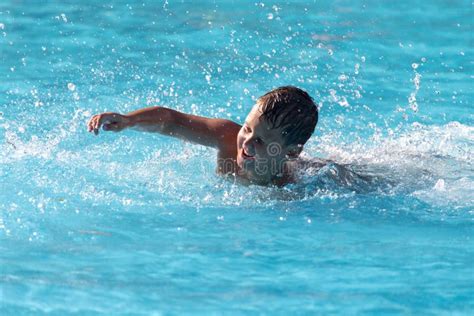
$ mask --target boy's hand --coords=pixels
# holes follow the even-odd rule
[[[108,112],[100,114],[93,116],[88,123],[88,131],[91,132],[93,131],[95,135],[98,135],[100,127],[102,126],[103,130],[107,131],[111,131],[118,132],[129,126],[130,120],[127,116],[116,113]]]

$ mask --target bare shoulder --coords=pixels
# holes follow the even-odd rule
[[[232,121],[224,119],[206,117],[183,113],[169,109],[172,115],[171,123],[167,125],[169,127],[166,134],[192,142],[213,148],[222,149],[230,139],[235,138],[240,129],[240,125]]]
[[[241,127],[241,125],[233,121],[225,119],[210,119],[209,124],[214,128],[219,130],[224,133],[233,133],[237,134],[239,131]]]
[[[210,123],[215,130],[218,135],[219,140],[218,145],[218,150],[225,152],[232,152],[232,153],[236,150],[236,146],[237,136],[241,128],[241,125],[234,122],[230,120],[222,119],[213,119]]]
[[[224,175],[228,175],[235,174],[237,170],[236,158],[237,156],[237,137],[239,132],[242,126],[230,120],[220,119],[215,119],[212,123],[216,131],[219,135],[218,145],[217,147],[218,151],[217,156],[217,173]]]

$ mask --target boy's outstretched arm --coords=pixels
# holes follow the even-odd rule
[[[235,146],[236,142],[236,136],[242,126],[229,120],[209,118],[187,114],[163,107],[150,107],[128,113],[124,115],[117,113],[110,112],[94,115],[90,120],[88,124],[88,131],[93,132],[97,135],[101,127],[106,131],[113,131],[117,132],[130,127],[137,128],[144,131],[151,132],[157,132],[166,135],[180,138],[184,140],[215,148],[222,149],[228,146]]]

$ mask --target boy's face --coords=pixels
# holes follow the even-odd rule
[[[253,108],[247,117],[237,137],[237,163],[240,169],[249,179],[257,182],[262,181],[271,181],[274,177],[282,174],[288,157],[297,157],[303,148],[294,145],[286,146],[282,134],[281,128],[273,128],[267,123],[265,119],[260,119],[261,115],[258,109],[258,103]]]

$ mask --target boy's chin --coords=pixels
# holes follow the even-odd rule
[[[240,168],[246,170],[252,168],[254,168],[255,164],[255,160],[246,159],[240,155],[237,158],[237,164],[239,167]]]
[[[239,165],[240,171],[240,175],[248,179],[249,180],[257,182],[261,182],[263,180],[267,179],[267,175],[266,174],[262,174],[262,172],[257,171],[254,164],[251,163],[253,162],[243,161],[243,165]]]

